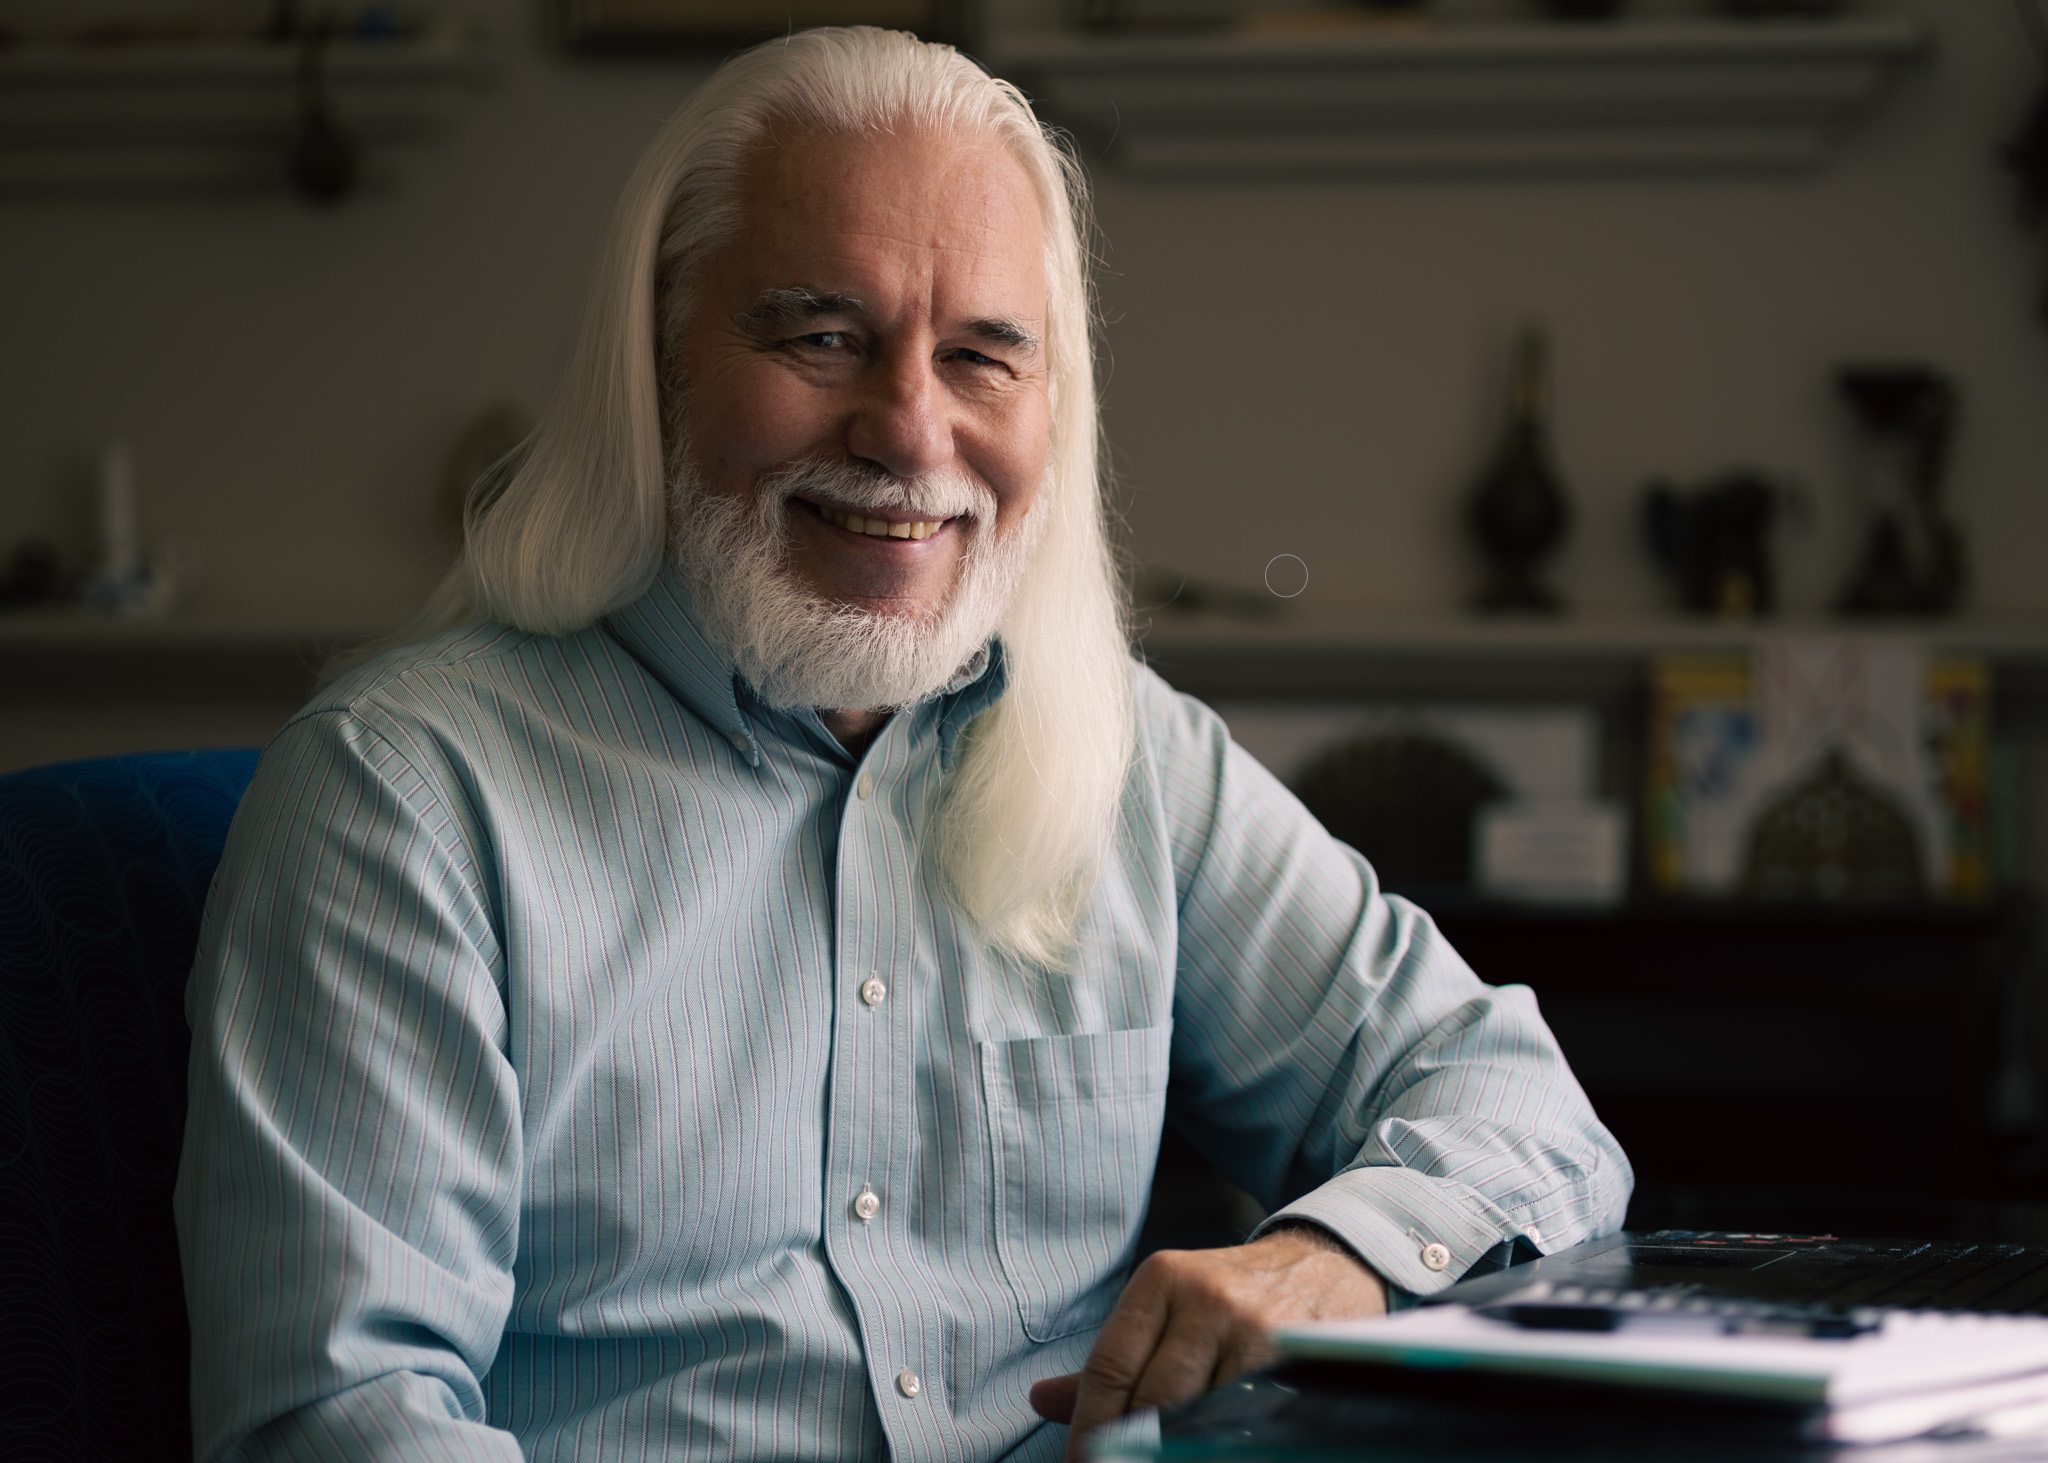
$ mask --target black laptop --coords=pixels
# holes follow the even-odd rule
[[[1623,1233],[1467,1278],[1430,1299],[1482,1306],[1540,1279],[1592,1298],[1615,1292],[1681,1290],[1701,1296],[1840,1310],[1874,1307],[2048,1314],[2048,1246],[2007,1243],[1844,1239],[1829,1235],[1794,1235],[1678,1230]]]

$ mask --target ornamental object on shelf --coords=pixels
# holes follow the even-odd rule
[[[1762,810],[1749,836],[1741,892],[1753,897],[1802,900],[1891,901],[1924,898],[1923,856],[1912,821],[1888,790],[1858,772],[1839,747],[1829,748],[1814,771]]]
[[[1475,818],[1480,808],[1503,798],[1508,791],[1499,778],[1466,749],[1429,731],[1397,729],[1353,738],[1327,750],[1300,775],[1295,790],[1302,801],[1332,835],[1364,853],[1385,885],[1407,892],[1437,892],[1468,887],[1472,878]]]
[[[1515,348],[1508,418],[1492,459],[1473,487],[1468,504],[1468,526],[1485,562],[1485,578],[1475,605],[1484,613],[1555,613],[1563,608],[1563,599],[1542,580],[1540,569],[1562,542],[1569,529],[1570,509],[1553,462],[1549,435],[1550,389],[1547,339],[1541,327],[1531,325],[1520,331]]]
[[[1949,448],[1960,409],[1960,395],[1952,380],[1922,364],[1848,366],[1838,373],[1837,386],[1852,408],[1864,435],[1864,496],[1870,520],[1859,562],[1839,600],[1839,609],[1851,615],[1941,615],[1958,607],[1966,581],[1966,555],[1960,531],[1944,511],[1940,499]]]
[[[1688,611],[1736,620],[1772,613],[1776,605],[1776,587],[1770,535],[1781,508],[1791,499],[1791,490],[1762,472],[1737,468],[1686,493],[1662,478],[1646,484],[1643,503],[1644,530],[1654,557],[1674,580],[1682,606]]]

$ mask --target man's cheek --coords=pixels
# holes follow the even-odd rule
[[[722,470],[749,478],[783,467],[813,452],[829,427],[829,413],[822,411],[814,393],[790,385],[775,372],[757,373],[729,383],[730,389],[702,401],[702,412],[692,412],[693,441],[716,444]]]

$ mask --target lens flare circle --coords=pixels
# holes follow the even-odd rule
[[[1305,561],[1293,554],[1281,554],[1270,560],[1265,569],[1264,580],[1269,592],[1280,598],[1293,598],[1305,591],[1308,580],[1308,570]],[[1291,591],[1284,591],[1275,587],[1272,582],[1273,567],[1283,561],[1291,561],[1299,566],[1301,581],[1299,586]]]

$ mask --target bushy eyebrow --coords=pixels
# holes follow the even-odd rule
[[[740,313],[736,321],[744,329],[757,334],[771,334],[805,325],[822,316],[860,313],[866,308],[861,301],[842,292],[815,290],[803,285],[764,290],[752,307]]]
[[[966,327],[969,332],[983,339],[999,344],[1026,351],[1037,351],[1038,339],[1014,321],[998,318],[971,320]]]
[[[800,329],[822,317],[853,315],[865,312],[865,303],[849,294],[797,285],[763,290],[752,306],[735,317],[741,329],[757,335],[771,336]],[[988,342],[1034,353],[1039,347],[1038,338],[1015,321],[1002,318],[985,318],[968,321],[964,328],[970,334]]]

